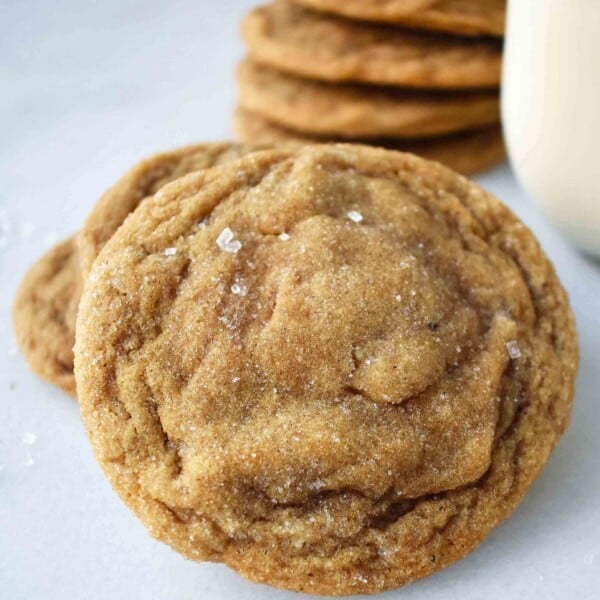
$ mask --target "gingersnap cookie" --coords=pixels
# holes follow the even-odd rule
[[[362,86],[349,84],[334,84],[301,78],[273,69],[246,59],[238,68],[238,99],[240,106],[282,126],[307,134],[345,138],[399,137],[404,138],[428,137],[499,124],[499,98],[497,92],[428,92],[387,87]]]
[[[265,148],[248,144],[244,145],[225,142],[197,144],[155,155],[142,161],[130,170],[100,198],[85,221],[77,237],[81,268],[84,278],[88,275],[92,264],[100,250],[132,211],[136,209],[143,199],[154,194],[164,185],[182,176],[208,167],[233,161],[247,154]]]
[[[403,140],[383,139],[370,141],[372,145],[413,153],[428,159],[439,162],[464,175],[472,175],[489,169],[497,165],[505,159],[506,151],[500,126],[493,126],[488,128],[443,136],[418,140]],[[253,141],[257,143],[296,143],[305,145],[319,143],[324,141],[297,133],[278,126],[248,111],[238,108],[234,114],[234,128],[238,137],[243,141]]]
[[[500,80],[502,49],[500,42],[492,39],[477,40],[418,32],[357,22],[304,9],[288,0],[279,0],[255,9],[246,16],[242,24],[242,33],[252,58],[258,62],[294,74],[328,81],[348,81],[422,88],[469,88],[498,87]]]
[[[78,316],[75,361],[82,416],[96,456],[115,489],[155,536],[191,559],[224,562],[252,580],[294,590],[324,594],[373,593],[423,577],[466,555],[518,505],[568,424],[577,360],[576,336],[566,294],[531,232],[505,207],[479,187],[439,165],[411,155],[361,146],[333,145],[260,153],[177,180],[140,205],[100,252],[85,289]]]
[[[45,380],[59,387],[71,396],[76,396],[75,381],[73,370],[73,352],[75,323],[81,285],[78,258],[74,238],[69,238],[53,248],[39,259],[29,270],[21,282],[14,300],[12,314],[15,337],[18,345],[32,371]]]
[[[389,23],[419,29],[431,30],[455,34],[477,36],[486,35],[503,37],[505,28],[506,0],[345,0],[341,2],[337,0],[294,0],[298,3],[307,7],[361,20]]]

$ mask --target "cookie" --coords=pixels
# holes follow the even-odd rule
[[[308,134],[346,138],[389,137],[412,138],[429,137],[497,124],[499,120],[499,98],[497,92],[428,92],[387,87],[362,86],[349,84],[334,84],[301,78],[246,60],[238,67],[239,106],[285,127]]]
[[[345,0],[341,3],[337,0],[294,0],[299,4],[312,8],[355,19],[394,24],[412,28],[437,31],[468,36],[480,36],[485,35],[503,37],[505,28],[506,0]]]
[[[518,505],[568,424],[577,360],[576,334],[567,298],[552,267],[529,230],[505,207],[480,188],[438,164],[411,155],[361,146],[331,145],[260,153],[177,180],[143,203],[106,244],[95,262],[79,309],[75,361],[82,416],[97,459],[117,492],[156,537],[191,559],[224,562],[252,580],[294,590],[322,594],[374,593],[423,577],[466,555]]]
[[[487,170],[505,160],[506,152],[500,126],[493,126],[488,128],[434,138],[407,141],[388,139],[371,141],[372,145],[413,153],[428,159],[439,162],[464,175],[470,175]],[[252,141],[256,143],[269,143],[273,144],[285,142],[289,143],[314,144],[324,140],[308,137],[275,125],[257,115],[238,108],[234,116],[234,127],[238,137],[244,141]]]
[[[69,238],[56,246],[39,259],[30,269],[22,280],[14,300],[12,316],[16,341],[32,371],[45,380],[59,387],[72,396],[76,396],[75,381],[73,370],[73,352],[75,324],[78,303],[81,287],[78,258],[74,238]]]
[[[500,80],[502,49],[500,42],[492,39],[476,40],[417,32],[356,22],[304,9],[286,0],[279,0],[250,12],[242,22],[242,33],[252,58],[258,62],[294,74],[321,80],[336,81],[347,81],[421,88],[471,88],[498,87]]]
[[[140,162],[128,172],[100,198],[85,221],[77,237],[81,268],[84,278],[88,275],[92,264],[100,250],[132,211],[138,206],[143,199],[154,194],[165,184],[189,173],[218,164],[229,162],[261,148],[256,146],[235,144],[225,142],[199,144],[185,147],[168,152],[155,155]]]

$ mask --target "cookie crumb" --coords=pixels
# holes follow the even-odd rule
[[[28,445],[32,445],[36,442],[37,438],[38,437],[34,434],[30,432],[25,432],[22,437],[22,441],[23,443]]]
[[[169,247],[164,250],[164,255],[168,257],[175,256],[177,253],[177,249],[174,247]]]
[[[514,341],[509,341],[506,345],[508,353],[511,359],[515,360],[521,357],[521,351],[517,342],[518,341],[512,340]]]
[[[357,211],[353,210],[352,210],[347,213],[347,217],[352,221],[356,223],[360,223],[364,220],[362,214]]]
[[[229,227],[225,227],[222,231],[217,238],[216,243],[218,247],[222,250],[226,252],[233,253],[237,253],[241,249],[242,245],[240,241],[234,239],[234,233]]]

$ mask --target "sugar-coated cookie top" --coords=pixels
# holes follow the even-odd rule
[[[101,252],[86,287],[77,324],[76,373],[83,418],[98,458],[118,492],[157,536],[188,556],[228,562],[249,577],[290,588],[331,593],[376,591],[419,577],[465,554],[518,502],[566,425],[576,361],[575,336],[566,298],[550,266],[527,229],[491,196],[441,166],[395,152],[344,145],[258,153],[236,162],[179,179],[142,204]],[[450,544],[445,533],[459,527]]]

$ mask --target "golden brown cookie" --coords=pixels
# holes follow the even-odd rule
[[[250,145],[243,145],[223,142],[198,144],[155,155],[140,162],[129,171],[98,200],[83,225],[77,237],[81,267],[84,277],[89,273],[92,264],[100,250],[132,211],[136,209],[143,199],[155,193],[165,184],[191,172],[235,160],[249,153],[263,148]]]
[[[506,0],[338,0],[294,0],[299,4],[351,18],[370,21],[391,23],[407,27],[466,35],[488,35],[500,37],[504,35],[506,6]]]
[[[242,24],[242,33],[252,58],[261,63],[294,74],[328,81],[349,81],[420,88],[467,88],[498,87],[500,79],[502,49],[500,41],[490,39],[476,40],[417,32],[357,22],[304,9],[287,0],[279,0],[248,13]]]
[[[244,108],[282,126],[308,134],[343,138],[378,137],[422,138],[498,124],[499,120],[499,98],[497,92],[428,92],[396,88],[327,83],[301,78],[246,60],[240,64],[238,71],[239,104]]]
[[[391,139],[371,140],[371,145],[417,154],[425,158],[439,162],[464,175],[472,175],[489,169],[497,165],[505,159],[506,151],[500,126],[493,126],[488,128],[434,138],[418,140],[395,140]],[[234,128],[239,139],[247,142],[276,144],[284,142],[306,144],[322,143],[326,141],[302,135],[278,126],[259,116],[239,108],[234,113]]]
[[[143,203],[114,235],[96,259],[78,314],[75,361],[82,416],[96,456],[115,489],[155,536],[191,559],[225,562],[250,579],[285,588],[323,594],[369,593],[395,587],[429,574],[466,555],[518,505],[568,424],[577,360],[576,335],[566,295],[534,236],[511,212],[482,189],[440,165],[411,155],[360,146],[339,145],[260,153],[177,180]]]
[[[39,259],[30,269],[22,280],[13,303],[13,323],[16,341],[32,371],[47,381],[59,387],[72,396],[76,395],[73,367],[73,352],[75,323],[81,284],[78,259],[74,239],[69,238],[53,248]]]

